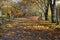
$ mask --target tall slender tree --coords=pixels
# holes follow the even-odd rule
[[[54,17],[55,5],[56,0],[49,0],[50,4],[51,14],[51,20],[53,24],[54,22]]]
[[[45,20],[48,20],[48,14],[49,2],[50,1],[46,0],[46,7],[45,16]]]

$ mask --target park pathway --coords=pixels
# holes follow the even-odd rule
[[[41,26],[39,25],[38,29],[39,27],[39,31],[36,26],[38,26],[38,22],[28,19],[24,18],[17,18],[15,19],[10,23],[8,25],[12,24],[12,26],[3,28],[4,31],[3,32],[2,37],[1,35],[0,40],[60,40],[60,31],[56,31],[52,30],[53,31],[49,30],[45,30],[43,27],[45,26]]]

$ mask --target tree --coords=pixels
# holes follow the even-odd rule
[[[40,11],[39,12],[41,16],[38,18],[42,18],[42,15],[45,14],[45,20],[49,19],[48,18],[47,14],[48,16],[48,14],[47,10],[48,12],[47,3],[46,1],[48,0],[34,0],[34,4],[35,2],[38,7]]]
[[[32,14],[36,15],[34,14],[39,15],[46,12],[45,11],[46,4],[45,0],[23,0],[22,3],[21,1],[19,5],[22,5],[19,7],[24,7],[23,6],[25,7],[23,11],[26,9],[30,12],[28,13],[32,15]],[[25,11],[24,13],[26,14]],[[22,9],[23,8],[21,8],[21,9]],[[35,11],[35,9],[36,9],[36,10]],[[33,12],[33,10],[34,10],[34,11]]]
[[[52,23],[55,23],[54,18],[54,17],[55,5],[56,0],[49,0],[50,4],[51,12],[51,19]]]
[[[45,12],[46,10],[45,15],[45,20],[48,20],[48,14],[49,2],[48,0],[44,1],[46,2],[46,8]]]
[[[36,10],[35,12],[36,14],[36,11],[38,11],[37,15],[39,16],[39,15],[43,15],[45,13],[45,9],[46,9],[46,3],[45,0],[31,0],[27,3],[28,4],[28,6],[30,6],[30,7],[28,7],[28,9],[30,8],[31,10],[33,10],[34,6]],[[29,5],[29,2],[32,3]],[[34,10],[32,14],[34,13]],[[31,7],[32,5],[33,7]],[[32,12],[32,11],[31,11]],[[41,18],[41,17],[40,18]]]
[[[48,9],[50,4],[51,14],[51,20],[53,24],[54,22],[54,16],[55,8],[55,4],[56,0],[47,0],[47,5],[45,15],[45,20],[48,20]]]

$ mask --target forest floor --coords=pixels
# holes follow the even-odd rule
[[[60,40],[60,27],[59,29],[60,25],[56,25],[55,23],[51,23],[48,21],[42,21],[34,20],[36,21],[25,18],[17,18],[13,20],[10,22],[4,22],[2,26],[3,28],[1,32],[0,33],[0,40]]]

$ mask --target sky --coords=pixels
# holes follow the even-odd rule
[[[56,5],[60,5],[60,1],[56,1]]]
[[[18,2],[23,0],[12,0],[17,3]]]

